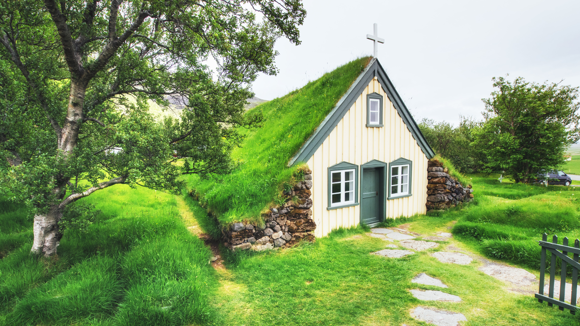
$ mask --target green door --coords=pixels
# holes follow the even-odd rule
[[[362,200],[361,207],[361,222],[369,226],[373,226],[379,223],[382,219],[381,215],[383,211],[382,207],[383,203],[382,199],[383,197],[381,186],[382,182],[381,176],[383,172],[383,168],[368,168],[363,170],[362,187],[361,196]]]

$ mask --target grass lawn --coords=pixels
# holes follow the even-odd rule
[[[32,258],[29,254],[32,242],[32,222],[18,206],[0,201],[0,252],[3,257],[0,261],[0,325],[181,325],[210,323],[213,319],[208,303],[208,298],[213,288],[217,287],[214,270],[208,265],[211,254],[201,240],[191,234],[185,227],[176,196],[141,188],[132,189],[127,186],[115,186],[96,193],[83,200],[90,201],[101,211],[96,222],[90,226],[90,232],[85,234],[72,230],[66,231],[58,251],[58,259],[45,260]]]
[[[580,175],[580,155],[572,155],[572,160],[570,161],[565,162],[565,164],[562,169],[562,171],[568,174],[571,174]]]
[[[505,248],[514,245],[518,253],[537,246],[538,235],[559,215],[565,216],[568,224],[578,218],[577,191],[557,186],[529,188],[523,185],[499,184],[491,177],[470,176],[479,202],[464,209],[410,219],[410,229],[423,235],[433,235],[438,231],[448,232],[454,221],[459,221],[454,227],[455,236],[439,248],[398,259],[390,259],[369,254],[385,248],[387,242],[367,236],[365,229],[338,230],[312,244],[307,243],[291,249],[259,253],[232,253],[222,250],[226,268],[214,270],[208,262],[212,252],[194,235],[202,232],[217,235],[220,229],[206,217],[206,211],[188,196],[177,196],[137,187],[115,186],[85,198],[102,210],[88,234],[68,230],[59,248],[59,258],[48,261],[34,259],[28,255],[32,239],[31,222],[17,205],[0,201],[0,325],[328,325],[423,325],[410,317],[410,310],[420,305],[464,313],[471,325],[565,325],[580,324],[580,318],[538,302],[533,297],[510,291],[510,286],[479,271],[480,260],[465,266],[441,264],[429,254],[450,246],[513,262],[537,275],[537,271],[529,261],[514,259]],[[461,303],[421,302],[410,295],[409,289],[438,289],[411,283],[412,278],[422,271],[440,279],[450,287],[443,291],[463,298]],[[565,235],[580,236],[577,226],[566,226]],[[536,207],[540,214],[532,216],[528,207]],[[519,223],[529,215],[529,223]],[[498,251],[506,256],[495,257]]]

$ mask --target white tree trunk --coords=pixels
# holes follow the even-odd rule
[[[62,214],[58,208],[53,208],[45,215],[36,215],[34,218],[33,230],[34,238],[33,245],[31,251],[32,254],[39,255],[43,254],[46,257],[56,255],[59,244],[62,237],[59,228],[58,223]]]

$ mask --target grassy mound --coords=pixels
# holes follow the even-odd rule
[[[344,65],[299,89],[283,97],[265,103],[247,112],[248,115],[262,114],[264,118],[264,125],[256,130],[243,130],[247,137],[242,146],[233,152],[233,158],[241,164],[231,175],[219,176],[215,175],[203,180],[196,176],[190,176],[186,178],[190,188],[194,188],[200,196],[200,203],[216,214],[222,226],[238,221],[247,220],[261,223],[260,212],[275,200],[284,183],[290,182],[297,166],[289,168],[287,164],[290,159],[312,134],[364,69],[371,59],[366,56]]]
[[[461,173],[459,171],[453,164],[451,161],[445,158],[438,154],[432,159],[438,161],[442,163],[444,167],[448,169],[448,174],[455,179],[460,182],[463,186],[467,186],[472,184],[471,180],[465,176]]]
[[[88,234],[75,229],[66,230],[59,249],[58,259],[38,259],[29,255],[32,242],[32,221],[19,206],[0,201],[0,225],[10,233],[0,235],[0,250],[4,255],[0,262],[0,325],[85,325],[89,324],[124,325],[182,325],[211,323],[213,316],[209,307],[208,297],[216,283],[213,269],[208,263],[211,253],[201,240],[188,232],[183,223],[174,195],[154,191],[139,187],[132,189],[122,184],[98,192],[82,200],[94,204],[101,212],[94,224],[88,226]]]

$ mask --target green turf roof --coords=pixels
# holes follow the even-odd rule
[[[300,166],[287,167],[287,163],[309,138],[371,61],[371,57],[365,57],[350,62],[286,95],[260,105],[245,114],[251,115],[262,113],[265,120],[261,128],[247,132],[247,136],[241,148],[236,149],[233,154],[234,159],[240,161],[241,165],[231,174],[223,176],[212,176],[205,181],[196,176],[189,177],[189,184],[200,194],[201,202],[217,215],[219,220],[224,225],[243,220],[261,222],[260,212],[275,201],[284,184],[291,181],[293,174]]]

